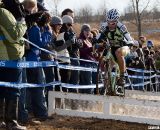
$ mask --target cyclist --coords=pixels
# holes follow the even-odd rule
[[[120,15],[120,14],[117,9],[112,9],[108,11],[106,17],[106,24],[103,24],[101,28],[101,32],[97,38],[98,42],[108,41],[111,47],[111,52],[115,60],[118,64],[120,71],[120,77],[117,82],[117,85],[124,86],[125,82],[125,76],[124,74],[126,70],[126,66],[124,57],[129,53],[129,47],[126,45],[128,44],[132,45],[133,44],[133,40],[128,31],[127,30],[126,26],[119,21]]]

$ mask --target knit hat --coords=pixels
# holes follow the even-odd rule
[[[61,18],[57,16],[53,16],[51,19],[50,25],[63,24],[62,19]]]
[[[73,24],[74,22],[72,17],[68,15],[64,15],[62,18],[63,23],[68,23]]]
[[[24,0],[23,3],[28,2],[38,3],[37,2],[37,0]]]
[[[91,31],[91,28],[89,24],[83,24],[81,28],[81,32],[86,31]]]

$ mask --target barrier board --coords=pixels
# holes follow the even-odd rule
[[[76,116],[83,117],[91,118],[91,117],[103,119],[111,119],[124,121],[131,122],[143,123],[155,125],[160,125],[160,97],[160,93],[145,92],[126,90],[126,95],[123,99],[123,97],[112,96],[94,95],[67,93],[66,93],[51,91],[49,93],[49,102],[48,113],[50,117],[53,114],[72,116]]]

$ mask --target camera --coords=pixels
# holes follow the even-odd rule
[[[20,20],[25,17],[25,13],[23,5],[18,1],[20,0],[2,0],[3,4],[4,4],[4,8],[11,12],[15,18],[16,20]]]

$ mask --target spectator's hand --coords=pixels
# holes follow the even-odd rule
[[[81,39],[77,39],[77,44],[79,48],[83,47],[83,41]]]
[[[59,40],[55,42],[55,46],[58,47],[63,45],[64,43],[65,45],[65,41],[63,40]]]

